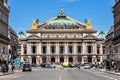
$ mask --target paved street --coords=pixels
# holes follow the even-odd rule
[[[96,71],[93,69],[89,70],[89,69],[84,70],[86,69],[79,69],[81,70],[74,68],[63,68],[65,69],[59,68],[51,69],[41,68],[37,67],[39,68],[33,68],[33,71],[31,72],[20,72],[13,74],[2,76],[0,76],[0,80],[120,80],[120,76],[115,75],[102,72]]]

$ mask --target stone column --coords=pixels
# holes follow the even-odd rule
[[[87,62],[88,62],[88,57],[86,56],[84,56],[84,63]]]
[[[31,56],[28,56],[29,62],[31,64],[32,64],[32,60]]]
[[[100,54],[103,55],[103,53],[102,42],[100,45]]]
[[[23,56],[21,56],[21,62],[24,62]]]
[[[103,56],[100,56],[100,62],[103,62]]]
[[[41,43],[40,41],[37,45],[37,54],[41,54]]]
[[[82,61],[84,64],[84,56],[82,56]]]
[[[96,61],[97,63],[96,59],[96,56],[92,56],[92,62],[94,65]]]
[[[38,51],[39,53],[37,54],[41,54],[42,53],[41,50],[42,49],[41,46],[41,41],[39,44]]]
[[[38,56],[36,56],[36,64],[39,65],[40,65],[40,57]]]
[[[36,54],[39,54],[39,43],[36,43],[36,50],[37,48],[36,52],[37,50]]]
[[[72,53],[77,54],[77,44],[75,42],[73,45],[73,50],[74,52]]]
[[[48,41],[47,46],[47,54],[50,54],[50,43]]]
[[[24,53],[23,42],[21,45],[21,55],[25,54]]]
[[[97,43],[94,43],[94,54],[97,54]]]
[[[32,53],[31,50],[31,43],[27,43],[27,53],[28,55]]]
[[[59,54],[59,43],[56,42],[56,54]]]
[[[67,62],[68,62],[68,56],[64,56],[64,61]]]
[[[64,53],[67,54],[68,54],[68,43],[65,43]]]
[[[58,63],[59,63],[59,56],[55,56],[55,62]]]
[[[83,42],[82,45],[82,54],[86,54],[86,43]]]
[[[40,63],[42,63],[42,57],[40,55]]]
[[[73,56],[73,63],[77,62],[77,56]]]

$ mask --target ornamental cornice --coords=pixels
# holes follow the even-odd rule
[[[88,29],[83,30],[75,29],[40,29],[42,30],[36,29],[32,29],[34,30],[28,30],[25,32],[30,33],[96,33],[97,31],[96,30]]]

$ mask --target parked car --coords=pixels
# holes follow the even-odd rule
[[[41,66],[40,67],[44,68],[46,64],[47,63],[43,63],[39,65]]]
[[[8,65],[6,64],[2,64],[1,67],[2,72],[5,72],[3,73],[8,72]]]
[[[84,67],[84,69],[91,69],[91,68],[90,64],[85,64]]]
[[[36,67],[36,64],[32,64],[32,67]]]
[[[26,71],[32,71],[31,65],[28,63],[24,63],[26,64],[23,64],[22,72],[23,70],[23,72]]]
[[[82,66],[81,65],[81,63],[79,62],[75,63],[74,62],[74,67]]]
[[[45,64],[45,68],[55,68],[55,65],[51,64]]]
[[[73,63],[69,63],[69,67],[72,68],[74,67],[74,64]]]

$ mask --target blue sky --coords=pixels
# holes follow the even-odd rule
[[[105,31],[106,33],[109,29],[109,27],[113,25],[113,19],[112,8],[114,4],[114,0],[9,0],[10,11],[9,18],[9,23],[17,33],[21,31],[26,32],[26,30],[32,29],[31,28],[31,26],[32,20],[37,19],[39,19],[40,22],[46,21],[46,20],[54,17],[58,15],[59,13],[60,6],[62,6],[64,7],[65,15],[66,15],[77,20],[81,22],[84,22],[85,19],[89,19],[91,20],[93,25],[93,29],[100,31]]]

